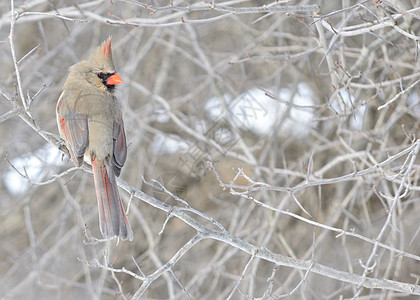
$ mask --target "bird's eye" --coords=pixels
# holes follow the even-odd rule
[[[106,81],[112,74],[110,73],[98,72],[97,75],[102,81],[106,82]]]
[[[108,78],[113,75],[115,74],[115,72],[111,73],[112,72],[97,72],[96,74],[101,80],[104,85],[108,90],[108,91],[112,92],[114,90],[115,86],[113,85],[108,85],[107,82]]]

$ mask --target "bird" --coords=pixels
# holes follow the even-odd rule
[[[115,95],[115,86],[124,82],[116,71],[112,60],[111,43],[111,36],[91,53],[87,60],[83,60],[70,67],[68,76],[64,84],[62,92],[57,102],[56,110],[58,130],[60,135],[69,151],[70,157],[74,164],[78,167],[82,166],[84,160],[91,162],[98,205],[99,217],[99,225],[101,233],[105,239],[119,238],[123,240],[133,240],[133,233],[124,210],[118,190],[116,179],[119,175],[127,157],[127,145],[121,108],[118,100]]]

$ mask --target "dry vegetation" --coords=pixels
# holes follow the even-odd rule
[[[420,0],[361,0],[323,1],[297,0],[268,2],[246,0],[220,1],[119,0],[109,1],[2,1],[0,9],[0,157],[0,298],[11,299],[221,299],[349,299],[416,299],[420,293],[420,167],[419,163],[420,85],[419,39],[420,29]],[[117,91],[123,108],[129,146],[128,160],[119,180],[121,196],[128,207],[135,238],[133,242],[101,241],[93,182],[89,165],[77,170],[65,157],[64,164],[38,151],[47,144],[59,148],[55,117],[55,105],[69,66],[82,59],[108,36],[112,34],[114,63],[124,82]],[[259,134],[238,123],[230,99],[243,99],[249,89],[259,89],[264,99],[250,97],[241,111],[251,120],[264,123],[271,112],[275,116],[269,131]],[[7,188],[7,174],[14,172],[11,163],[31,184],[18,193]],[[42,173],[34,176],[25,173],[29,166],[16,164],[24,155],[37,155],[42,163]],[[310,105],[301,106],[294,102],[303,82],[311,92]],[[219,108],[218,118],[211,116],[205,105],[211,97]],[[157,142],[168,138],[182,146],[172,152]],[[309,112],[313,120],[304,122],[299,113]],[[304,128],[303,134],[295,134],[294,127]],[[286,88],[290,91],[287,97],[280,93]]]

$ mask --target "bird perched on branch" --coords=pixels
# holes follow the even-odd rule
[[[109,38],[94,51],[87,60],[81,61],[70,67],[69,73],[56,107],[58,130],[68,149],[72,160],[76,166],[81,166],[84,158],[91,162],[94,178],[99,214],[99,224],[102,235],[107,239],[118,237],[122,239],[133,240],[133,234],[125,213],[119,194],[116,180],[126,160],[127,150],[123,119],[119,103],[114,95],[115,85],[122,83],[122,79],[116,72],[112,61],[111,44],[111,39]]]

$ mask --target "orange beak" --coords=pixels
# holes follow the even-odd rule
[[[123,81],[120,76],[116,73],[112,75],[107,79],[106,84],[109,85],[114,85],[118,84],[123,83]]]

